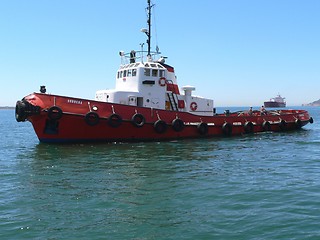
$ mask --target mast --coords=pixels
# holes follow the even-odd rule
[[[148,31],[147,35],[148,39],[147,38],[148,52],[148,56],[151,56],[151,29],[151,9],[153,5],[151,5],[151,0],[148,0],[148,6],[147,8],[148,18],[147,22],[148,26]]]

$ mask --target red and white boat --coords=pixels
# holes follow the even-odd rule
[[[116,84],[114,90],[97,90],[94,100],[47,94],[44,86],[40,87],[40,92],[29,94],[16,103],[16,119],[19,123],[27,120],[31,122],[40,142],[107,142],[154,141],[221,136],[230,136],[269,131],[281,131],[299,129],[313,120],[307,111],[303,110],[253,111],[226,112],[222,114],[216,114],[213,100],[193,95],[195,87],[185,86],[179,89],[174,68],[165,63],[165,58],[161,57],[157,58],[159,52],[151,52],[151,10],[153,6],[148,0],[148,29],[141,29],[147,36],[148,51],[132,51],[128,54],[120,52],[122,62],[116,74]]]

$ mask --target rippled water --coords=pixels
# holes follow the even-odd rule
[[[320,108],[307,108],[316,122],[299,131],[284,133],[265,133],[241,137],[205,139],[155,143],[115,144],[96,144],[56,145],[40,144],[34,133],[30,123],[15,123],[14,110],[0,110],[0,126],[2,137],[0,144],[1,155],[0,168],[0,239],[7,239],[320,239],[320,127],[319,118]]]

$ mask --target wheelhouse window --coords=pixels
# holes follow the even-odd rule
[[[145,68],[144,71],[144,75],[146,76],[150,76],[150,69],[149,68]]]
[[[133,77],[136,76],[137,72],[137,69],[132,69],[132,75]]]
[[[153,77],[157,77],[158,75],[158,70],[156,69],[152,69],[152,75]]]
[[[163,70],[159,70],[159,77],[165,77],[165,71]]]

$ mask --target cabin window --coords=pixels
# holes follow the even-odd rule
[[[117,78],[120,78],[120,71],[118,71],[117,74]]]
[[[132,69],[132,75],[133,77],[136,76],[137,72],[137,69]]]
[[[119,78],[122,78],[123,71],[118,72],[120,73],[119,76]]]
[[[158,70],[156,69],[152,69],[152,75],[153,77],[157,77],[158,75]]]
[[[144,75],[146,76],[150,76],[150,69],[146,68],[144,70]]]
[[[165,71],[163,70],[159,70],[159,77],[165,77]]]
[[[144,65],[147,67],[149,67],[149,64],[147,63]]]
[[[131,77],[131,69],[127,70],[127,76],[130,77]]]
[[[124,70],[123,73],[123,77],[126,77],[127,75],[127,70]]]
[[[150,63],[151,67],[156,67],[156,64],[151,64]]]

